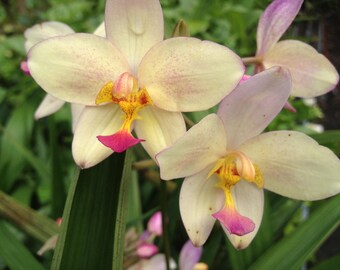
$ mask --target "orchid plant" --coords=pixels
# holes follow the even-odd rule
[[[299,123],[283,128],[275,123],[285,120],[276,116],[301,115],[300,108],[289,103],[324,95],[336,87],[339,81],[339,74],[328,58],[303,41],[287,39],[284,35],[300,11],[306,10],[302,0],[273,0],[260,16],[253,1],[181,1],[139,0],[74,1],[63,5],[61,0],[48,15],[36,15],[21,39],[22,54],[15,67],[18,71],[21,61],[22,81],[16,78],[0,90],[1,111],[0,140],[0,214],[31,237],[19,245],[4,221],[0,219],[0,268],[23,269],[29,265],[31,270],[52,269],[200,270],[217,269],[294,269],[300,267],[335,228],[339,220],[340,165],[339,154],[340,131],[329,132],[325,126],[320,134],[305,135],[302,128],[310,118],[306,117]],[[71,104],[73,130],[61,139],[53,134],[70,118],[53,118],[37,123],[33,121],[57,112],[66,102]],[[28,91],[21,98],[14,90],[12,96],[3,98],[2,93],[14,80]],[[235,42],[234,28],[244,35],[254,34],[254,46]],[[41,104],[31,96],[39,86],[47,93]],[[9,119],[2,117],[14,106],[21,108]],[[31,207],[25,206],[4,194],[3,190]],[[37,239],[30,251],[24,252],[33,239]],[[332,198],[322,203],[304,202]],[[9,28],[8,24],[0,34],[0,40]],[[62,215],[63,222],[56,224],[55,218]],[[237,54],[245,53],[254,56],[242,58]],[[4,13],[0,7],[0,23]],[[29,190],[20,189],[27,184]],[[42,18],[48,21],[37,24]],[[35,7],[33,0],[28,5]]]

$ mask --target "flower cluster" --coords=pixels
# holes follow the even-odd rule
[[[65,25],[54,22],[41,24],[26,31],[28,58],[23,67],[48,94],[36,114],[37,118],[53,113],[66,102],[80,106],[79,115],[74,117],[74,135],[72,149],[74,160],[82,168],[88,168],[97,164],[114,152],[122,152],[140,142],[149,155],[159,165],[162,179],[167,180],[185,177],[180,196],[180,211],[187,233],[195,246],[204,245],[216,221],[220,223],[227,236],[236,248],[244,248],[249,245],[259,229],[263,212],[264,201],[263,188],[293,199],[308,200],[317,200],[338,194],[340,190],[340,161],[336,155],[303,133],[292,131],[262,132],[287,104],[289,96],[302,97],[316,97],[333,89],[339,80],[339,75],[331,63],[308,44],[294,40],[278,41],[300,11],[303,0],[275,0],[269,5],[260,18],[257,34],[257,53],[251,60],[256,66],[256,73],[252,76],[245,75],[245,66],[241,58],[229,49],[219,44],[190,37],[175,37],[164,40],[163,19],[162,9],[158,0],[106,0],[105,21],[93,34],[76,33]],[[219,104],[217,113],[207,116],[187,131],[182,113],[208,109]],[[145,242],[138,248],[142,252],[157,251],[152,244]]]

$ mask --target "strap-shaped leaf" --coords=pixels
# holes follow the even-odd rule
[[[121,154],[114,154],[96,166],[79,172],[79,177],[76,177],[70,188],[63,216],[61,232],[54,256],[51,269],[60,269],[69,270],[80,269],[84,270],[89,269],[122,269],[124,248],[124,240],[126,220],[128,184],[130,180],[131,162],[131,156],[128,152]]]
[[[311,214],[308,220],[298,228],[290,235],[286,237],[275,245],[269,248],[267,252],[258,259],[248,270],[276,269],[274,270],[298,269],[311,254],[312,252],[316,250],[333,230],[339,225],[340,219],[340,210],[339,206],[340,202],[340,197],[339,195],[326,202]]]
[[[4,221],[0,221],[0,258],[3,259],[11,270],[24,270],[28,269],[35,270],[44,270],[44,268],[38,261],[30,252],[13,234],[7,227]]]

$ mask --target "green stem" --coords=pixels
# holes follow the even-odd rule
[[[242,58],[242,60],[245,65],[256,64],[261,64],[262,62],[262,61],[261,57],[257,57],[253,56],[255,57],[248,57]]]
[[[166,182],[162,180],[160,185],[161,189],[161,203],[162,219],[162,223],[163,235],[162,233],[163,241],[163,247],[166,260],[166,270],[170,270],[170,245],[168,228],[167,223],[168,218],[167,217],[167,189]]]
[[[42,243],[46,242],[49,238],[58,233],[59,230],[56,222],[40,214],[34,210],[17,202],[12,198],[1,191],[0,192],[0,217],[5,218],[21,230],[36,239],[42,242]]]

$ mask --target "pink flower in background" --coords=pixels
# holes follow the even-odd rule
[[[242,78],[244,67],[238,56],[228,49],[215,43],[192,38],[178,37],[163,41],[163,17],[161,7],[158,0],[109,0],[106,4],[105,17],[106,39],[94,35],[84,34],[74,34],[49,39],[34,46],[28,54],[28,65],[32,76],[45,91],[54,96],[68,102],[82,104],[86,106],[78,122],[73,141],[73,156],[77,164],[82,168],[88,168],[100,162],[115,151],[121,152],[140,141],[152,158],[161,150],[168,146],[185,133],[186,128],[181,112],[203,110],[212,107],[233,90]],[[139,138],[134,138],[131,133],[133,128]]]
[[[255,236],[259,228],[263,213],[263,188],[291,198],[305,200],[317,200],[337,194],[340,190],[340,161],[330,150],[317,144],[313,139],[301,133],[293,131],[281,131],[261,133],[283,107],[290,93],[291,84],[288,70],[276,67],[257,74],[241,84],[221,102],[217,115],[213,114],[207,116],[170,147],[159,153],[156,157],[160,167],[161,178],[167,180],[185,177],[180,194],[180,210],[182,219],[188,234],[195,246],[203,245],[207,239],[217,218],[227,236],[235,247],[239,249],[247,247]]]
[[[256,56],[259,60],[265,69],[275,66],[281,66],[288,69],[292,78],[292,88],[291,95],[299,97],[315,97],[326,93],[334,88],[339,80],[339,75],[334,67],[325,56],[317,52],[314,48],[307,44],[296,40],[290,40],[278,41],[290,25],[300,10],[303,0],[274,0],[267,8],[262,15],[259,22],[257,32],[257,51]]]

